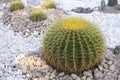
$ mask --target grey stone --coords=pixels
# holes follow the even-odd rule
[[[49,75],[45,75],[45,80],[49,80],[50,76],[49,78]]]
[[[87,13],[90,13],[94,11],[90,8],[85,9],[87,10]]]
[[[51,74],[53,72],[53,68],[50,68],[49,71]]]
[[[58,76],[60,76],[60,77],[65,75],[65,73],[63,72],[59,73]]]
[[[42,73],[40,72],[36,72],[38,71],[34,72],[35,76],[37,77],[41,77],[42,75]]]
[[[115,56],[112,51],[108,50],[107,51],[105,55],[105,58],[108,60],[112,60],[116,57]]]
[[[116,67],[115,69],[115,65],[112,65],[108,68],[112,71],[115,71]]]
[[[72,11],[77,13],[81,13],[81,12],[83,8],[78,8],[76,9],[72,9]]]
[[[113,61],[107,61],[107,63],[109,66],[113,64]]]
[[[94,76],[96,79],[103,78],[103,76],[102,72],[98,71],[99,72],[94,73]]]
[[[84,76],[89,77],[93,78],[92,77],[92,75],[91,71],[85,71],[83,72]]]
[[[89,8],[77,7],[77,8],[70,10],[77,13],[89,13],[93,12],[93,9]]]
[[[108,65],[107,64],[103,64],[103,66],[106,70],[108,67]]]
[[[118,80],[120,80],[120,73],[118,76]]]
[[[110,72],[110,70],[108,69],[103,69],[104,73]]]
[[[101,62],[101,65],[105,64],[107,62],[105,58],[106,57],[104,57]]]
[[[57,71],[55,70],[53,70],[52,74],[57,75]]]
[[[42,69],[38,71],[46,73],[50,70],[47,69]]]
[[[31,78],[32,78],[32,75],[30,74],[26,74],[26,77]]]
[[[114,80],[114,78],[113,77],[109,75],[104,75],[106,76],[102,79],[105,80]]]
[[[120,54],[120,46],[116,46],[114,50],[114,54]]]
[[[21,65],[22,74],[23,73],[27,73],[27,67],[23,65]]]
[[[99,70],[96,68],[94,71],[94,73],[98,72]]]
[[[50,75],[50,79],[52,79],[56,76],[53,74],[52,74]]]
[[[76,80],[81,80],[81,78],[79,77],[77,77]]]
[[[86,80],[86,76],[84,76],[80,78],[82,79],[80,80]]]
[[[0,62],[0,69],[3,69],[4,68],[4,64]]]
[[[103,80],[101,77],[100,79],[96,79],[99,80]]]
[[[103,69],[104,68],[100,65],[99,64],[98,68],[101,72]]]
[[[64,75],[66,76],[60,77],[60,80],[72,80],[74,79],[70,76],[68,75]]]
[[[34,71],[35,70],[35,66],[31,65],[29,66],[31,71]]]
[[[72,78],[75,79],[77,78],[77,75],[75,74],[71,74]]]

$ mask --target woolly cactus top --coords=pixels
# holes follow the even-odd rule
[[[62,26],[59,27],[69,30],[82,30],[84,28],[92,27],[88,25],[96,26],[94,25],[88,21],[84,19],[75,17],[68,17],[70,18],[65,18],[61,20],[57,21],[58,22],[54,25],[58,25],[57,24]]]
[[[35,10],[30,14],[39,15],[39,14],[43,14],[45,13],[41,10]]]

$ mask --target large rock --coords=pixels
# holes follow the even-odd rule
[[[120,46],[116,46],[114,50],[114,54],[120,54]]]
[[[89,13],[93,12],[93,9],[89,8],[77,7],[77,8],[70,10],[77,13]]]

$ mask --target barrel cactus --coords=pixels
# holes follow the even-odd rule
[[[105,1],[106,0],[101,0],[101,10],[104,10],[106,6]]]
[[[45,57],[47,63],[54,68],[55,68],[59,71],[63,71],[67,73],[78,73],[92,68],[98,64],[102,58],[103,54],[105,50],[105,45],[104,38],[100,30],[92,23],[82,18],[70,17],[66,17],[68,18],[63,18],[58,20],[49,27],[45,34],[43,42],[43,53]]]
[[[24,4],[20,1],[15,1],[11,2],[10,6],[10,10],[11,12],[14,11],[19,10],[24,8]]]
[[[114,6],[118,4],[118,0],[109,0],[108,2],[108,6]]]
[[[49,0],[45,1],[42,5],[42,7],[44,7],[48,9],[56,8],[56,6],[55,2],[51,1],[52,0]]]
[[[33,10],[30,15],[29,19],[34,22],[45,20],[47,19],[47,15],[41,10],[37,9],[35,10]]]

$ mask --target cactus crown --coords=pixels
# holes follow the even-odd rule
[[[32,14],[36,15],[43,14],[45,13],[41,10],[34,10],[34,12],[33,10],[31,14],[34,15]]]
[[[68,18],[64,18],[57,21],[49,27],[50,28],[46,31],[43,43],[43,49],[46,60],[47,63],[52,66],[58,70],[63,71],[67,73],[76,73],[81,72],[84,70],[86,70],[92,68],[97,64],[99,63],[102,58],[103,54],[105,50],[104,38],[103,37],[101,33],[97,27],[92,23],[86,20],[79,18],[70,17]]]
[[[71,17],[72,18],[68,18],[62,19],[61,24],[63,28],[73,30],[79,30],[85,27],[86,25],[87,27],[90,23],[85,20],[81,18],[81,21],[79,18],[75,18]]]

